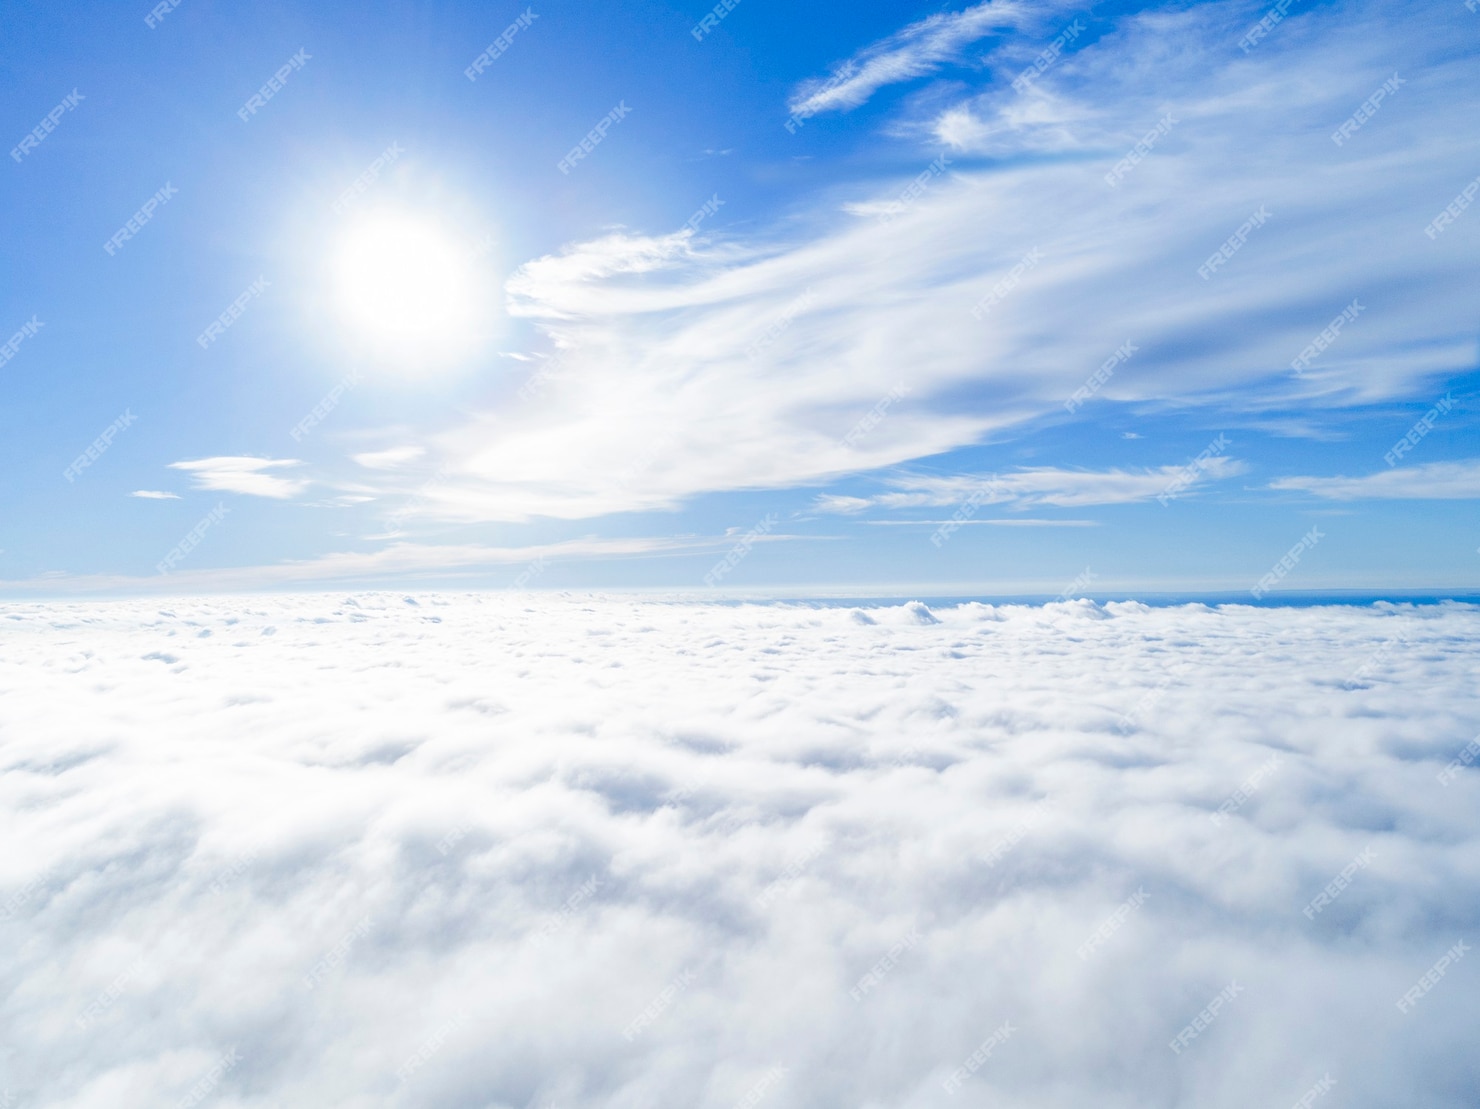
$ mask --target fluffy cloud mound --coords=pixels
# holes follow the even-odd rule
[[[664,603],[612,598],[366,595],[4,606],[0,669],[0,937],[5,945],[1,1071],[15,1106],[439,1106],[1112,1107],[1292,1105],[1331,1076],[1331,1106],[1473,1106],[1476,956],[1465,955],[1419,986],[1447,951],[1480,938],[1480,770],[1456,763],[1480,728],[1474,692],[1480,609],[1465,606],[1277,609],[1104,605],[830,608]]]

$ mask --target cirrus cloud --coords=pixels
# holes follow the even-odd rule
[[[1206,481],[1229,478],[1247,472],[1247,464],[1220,454],[1193,464],[1135,471],[1119,469],[1105,471],[1073,470],[1051,467],[1025,468],[1002,474],[917,475],[896,473],[882,479],[893,491],[864,497],[824,494],[815,503],[817,510],[850,515],[872,507],[890,508],[941,507],[965,503],[986,504],[1049,505],[1067,507],[1138,503],[1175,491],[1179,497]]]
[[[1250,6],[1233,2],[1134,14],[1039,78],[1032,90],[1043,124],[1065,134],[1072,157],[1027,158],[1037,139],[1016,144],[1005,162],[955,163],[901,209],[901,181],[859,182],[850,198],[820,200],[808,219],[742,238],[617,231],[528,262],[508,283],[510,313],[535,321],[555,354],[539,366],[540,385],[493,413],[430,434],[446,472],[415,512],[457,522],[588,518],[617,512],[676,509],[706,492],[812,486],[997,439],[1064,414],[1064,402],[1126,341],[1138,349],[1075,418],[1112,406],[1213,409],[1247,422],[1303,408],[1307,422],[1327,410],[1417,394],[1473,362],[1473,312],[1466,292],[1478,223],[1458,224],[1435,242],[1421,233],[1438,208],[1471,177],[1480,146],[1467,122],[1479,105],[1472,70],[1431,36],[1395,35],[1413,9],[1371,0],[1346,9],[1312,8],[1247,57],[1230,45]],[[1396,127],[1374,122],[1356,143],[1333,146],[1329,130],[1398,66],[1411,75],[1402,94],[1423,107]],[[1289,364],[1355,296],[1368,308],[1301,377]],[[1105,173],[1171,111],[1178,121],[1158,147],[1112,188]],[[1196,271],[1261,206],[1272,216],[1209,281]],[[867,435],[845,443],[850,427],[901,384],[910,391]],[[1001,132],[1000,89],[964,108]],[[854,213],[889,210],[889,220]]]
[[[1040,25],[1048,12],[1070,9],[1063,0],[1039,0],[1034,4],[1023,0],[987,0],[960,11],[931,15],[864,49],[836,68],[830,78],[805,81],[796,91],[788,107],[795,118],[805,118],[827,111],[845,111],[863,104],[880,88],[930,74],[946,63],[957,60],[965,47],[996,32]]]
[[[1359,477],[1334,476],[1330,477],[1294,476],[1277,479],[1269,487],[1276,490],[1302,492],[1334,500],[1389,499],[1449,500],[1480,499],[1480,458],[1455,461],[1428,463],[1416,466],[1396,468]]]

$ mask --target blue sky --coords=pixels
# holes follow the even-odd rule
[[[0,367],[5,472],[0,578],[5,593],[171,591],[374,584],[754,590],[1148,591],[1473,589],[1480,585],[1480,464],[1475,415],[1480,217],[1465,197],[1480,174],[1480,12],[1443,2],[819,4],[742,0],[707,29],[703,4],[622,3],[241,5],[188,0],[155,16],[147,3],[3,4],[6,261],[0,285],[0,337],[18,335]],[[522,25],[470,80],[465,72],[512,25]]]

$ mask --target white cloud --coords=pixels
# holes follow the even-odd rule
[[[265,471],[302,465],[298,460],[277,460],[245,456],[222,456],[195,460],[188,460],[169,464],[169,468],[190,473],[195,488],[277,499],[290,499],[309,487],[310,481],[279,477]]]
[[[178,494],[166,491],[144,490],[137,490],[130,493],[129,496],[137,498],[148,499],[180,499]]]
[[[605,307],[591,285],[610,278],[664,273],[677,261],[692,257],[690,246],[693,232],[685,231],[656,238],[617,232],[526,263],[507,281],[507,288],[519,315],[557,319],[589,315]],[[611,308],[642,311],[644,300],[622,298]],[[611,290],[620,297],[620,290]]]
[[[408,445],[371,452],[360,453],[352,456],[354,461],[363,467],[380,470],[394,470],[425,455],[425,448]]]
[[[1404,1015],[1395,1004],[1456,941],[1480,928],[1480,769],[1437,780],[1479,730],[1472,669],[1480,612],[1471,606],[1286,609],[1114,606],[837,608],[652,604],[617,599],[339,593],[331,596],[7,605],[0,702],[0,889],[7,957],[5,1083],[20,1105],[130,1109],[178,1104],[230,1048],[242,1056],[211,1096],[222,1106],[735,1106],[775,1066],[786,1072],[763,1106],[1011,1105],[1047,1109],[1292,1105],[1328,1070],[1353,1104],[1468,1109],[1477,1014],[1471,954]],[[1017,1030],[953,1099],[941,1085],[1005,1021]],[[1167,1045],[1230,980],[1243,992],[1178,1056]],[[1376,856],[1314,920],[1302,910],[1368,847]],[[1139,889],[1148,896],[1084,958],[1078,953]],[[1211,818],[1277,758],[1221,826]],[[849,994],[884,959],[893,965],[856,1002]]]
[[[963,503],[1074,506],[1135,503],[1151,500],[1175,487],[1179,496],[1208,481],[1237,476],[1247,471],[1247,465],[1220,454],[1195,465],[1171,466],[1136,471],[1117,469],[1103,471],[1073,470],[1051,467],[1026,468],[1004,474],[916,475],[911,474],[891,475],[882,480],[895,491],[865,497],[820,495],[814,504],[816,510],[851,515],[871,507],[900,508],[951,506]]]
[[[816,485],[981,443],[1041,420],[1065,418],[1064,402],[1127,340],[1139,348],[1076,417],[1109,406],[1199,406],[1247,420],[1301,406],[1311,421],[1338,407],[1431,392],[1434,377],[1461,372],[1473,363],[1473,309],[1466,291],[1479,224],[1457,224],[1434,242],[1422,230],[1445,200],[1472,178],[1480,141],[1470,123],[1480,96],[1467,63],[1446,55],[1433,35],[1407,34],[1412,9],[1373,2],[1293,16],[1249,58],[1234,47],[1247,8],[1214,5],[1131,19],[1046,72],[1033,87],[1070,105],[1052,118],[1075,134],[1075,158],[1016,158],[941,174],[893,221],[849,218],[845,205],[897,199],[903,182],[875,183],[749,241],[618,232],[529,263],[509,282],[510,312],[538,322],[556,352],[541,390],[490,413],[432,435],[428,445],[448,470],[416,512],[443,521],[513,521],[677,508],[704,492]],[[1355,143],[1334,147],[1329,131],[1397,67],[1414,74],[1402,94],[1424,104],[1395,128],[1373,122]],[[1371,308],[1298,380],[1289,363],[1355,295]],[[1172,107],[1181,123],[1117,188],[1103,175]],[[1211,281],[1195,271],[1262,204],[1272,216]],[[868,434],[845,446],[848,430],[901,383],[912,390]],[[1042,258],[979,319],[970,313],[1035,248]]]
[[[1271,489],[1305,492],[1321,497],[1338,500],[1381,499],[1480,499],[1480,458],[1459,461],[1439,462],[1382,471],[1360,477],[1325,477],[1295,476],[1278,479],[1271,483]]]
[[[1019,0],[988,0],[960,11],[932,15],[863,50],[837,68],[829,78],[804,81],[791,100],[790,109],[795,118],[805,118],[827,111],[847,110],[863,104],[881,87],[929,75],[945,63],[958,60],[965,47],[996,32],[1041,24],[1044,15],[1055,10],[1068,10],[1064,3],[1046,0],[1030,3]]]
[[[1093,113],[1035,86],[1023,94],[1001,91],[987,95],[985,103],[973,102],[945,108],[929,125],[928,132],[938,143],[955,152],[998,156],[1031,153],[1043,154],[1085,150],[1094,145],[1112,142],[1110,135],[1090,129],[1102,119],[1113,117],[1114,110]]]
[[[816,510],[828,513],[848,515],[859,513],[869,508],[876,502],[871,498],[858,497],[845,495],[821,494],[815,500],[813,506]]]

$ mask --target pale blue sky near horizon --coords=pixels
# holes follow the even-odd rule
[[[1480,589],[1480,443],[1476,437],[1480,144],[1480,15],[1462,0],[1218,3],[785,4],[743,0],[707,27],[702,3],[344,4],[3,3],[3,199],[10,229],[0,304],[0,458],[7,472],[0,537],[0,595],[398,586],[838,592],[852,585],[987,594],[1081,592],[1239,593],[1276,571],[1271,595],[1343,588],[1368,593]]]

